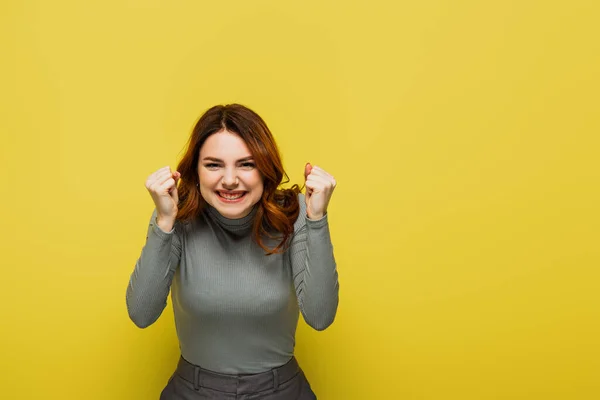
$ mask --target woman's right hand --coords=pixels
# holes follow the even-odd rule
[[[172,172],[168,165],[151,174],[147,179],[145,185],[151,196],[155,204],[157,212],[157,222],[160,228],[167,232],[172,230],[178,211],[178,200],[177,183],[181,176],[179,172]]]

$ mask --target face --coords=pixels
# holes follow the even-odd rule
[[[206,202],[214,207],[223,216],[230,219],[238,219],[247,216],[263,194],[263,183],[261,175],[245,142],[236,134],[223,130],[208,137],[200,149],[198,168],[200,191],[202,196]]]

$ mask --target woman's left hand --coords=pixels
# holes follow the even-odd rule
[[[337,183],[334,178],[324,170],[315,165],[314,167],[308,162],[305,167],[305,179],[306,193],[305,197],[307,214],[309,219],[317,220],[322,218],[327,212],[327,207]]]

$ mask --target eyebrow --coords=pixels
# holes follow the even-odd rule
[[[213,157],[206,157],[202,160],[204,161],[208,161],[223,162],[221,159]],[[242,162],[251,160],[254,158],[251,156],[250,156],[237,160],[237,162]]]

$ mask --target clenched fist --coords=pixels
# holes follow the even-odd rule
[[[166,166],[151,174],[146,181],[145,186],[154,201],[157,212],[157,223],[163,231],[168,232],[172,230],[178,211],[178,202],[177,183],[181,176],[179,172],[175,171],[171,171],[170,167]]]
[[[337,183],[333,176],[318,166],[313,166],[309,163],[306,163],[304,172],[305,178],[306,193],[305,197],[307,214],[310,219],[321,219],[327,212],[327,208]]]

